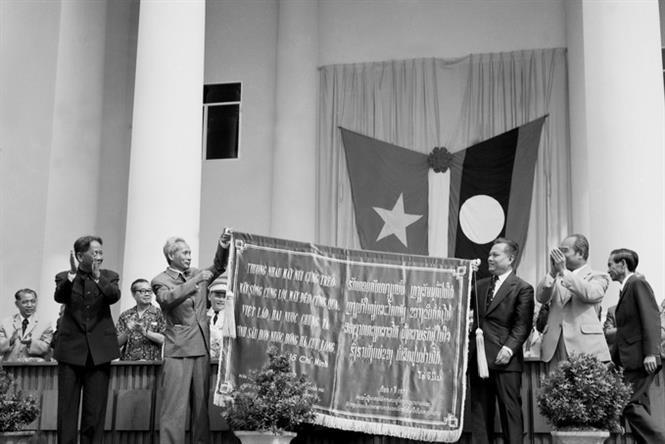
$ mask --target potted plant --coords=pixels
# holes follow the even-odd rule
[[[599,361],[595,356],[584,354],[570,356],[568,360],[563,362],[554,370],[541,378],[541,389],[537,397],[537,404],[540,412],[553,427],[552,435],[554,443],[602,443],[613,432],[621,432],[622,429],[619,422],[622,412],[629,400],[632,392],[631,386],[623,381],[622,371]]]
[[[31,423],[37,418],[40,412],[35,399],[29,396],[24,395],[18,386],[13,376],[0,367],[0,443],[10,443],[17,444],[28,443],[35,432],[22,430],[22,428]]]
[[[231,428],[243,444],[268,444],[289,443],[295,435],[299,425],[314,420],[313,405],[318,399],[313,383],[304,376],[297,376],[291,369],[288,357],[272,345],[268,350],[269,362],[261,371],[253,371],[244,383],[230,392],[230,401],[223,409],[223,416]]]

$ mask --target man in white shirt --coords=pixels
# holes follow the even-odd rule
[[[210,307],[208,311],[208,316],[210,320],[210,354],[213,361],[218,360],[220,355],[223,341],[222,331],[224,320],[224,309],[226,300],[227,284],[228,284],[226,275],[220,275],[216,280],[211,283],[208,289],[208,296],[210,303]]]
[[[543,331],[541,350],[541,359],[552,367],[565,360],[572,354],[587,353],[595,356],[602,361],[610,361],[610,353],[599,317],[599,308],[610,281],[608,274],[592,271],[587,262],[589,251],[588,239],[582,234],[573,234],[564,239],[558,248],[554,248],[550,253],[550,270],[537,286],[536,297],[538,302],[550,305],[547,323]]]

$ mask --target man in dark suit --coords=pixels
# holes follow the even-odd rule
[[[511,444],[521,444],[523,440],[523,423],[521,399],[521,375],[523,363],[522,346],[531,331],[534,309],[534,290],[532,286],[515,275],[514,268],[519,248],[516,242],[502,237],[494,241],[488,259],[489,277],[477,281],[477,291],[471,301],[475,312],[473,333],[478,328],[482,329],[484,338],[484,350],[477,350],[475,339],[471,339],[469,368],[470,382],[472,442],[486,444],[493,441],[495,409],[495,404],[498,399],[501,424],[504,442]],[[489,370],[489,378],[483,378],[478,374],[477,354],[485,352]]]
[[[659,312],[652,288],[644,278],[635,274],[639,259],[637,252],[623,248],[611,251],[608,261],[608,273],[613,280],[620,283],[621,291],[615,311],[616,333],[612,358],[615,363],[624,368],[624,378],[632,385],[633,393],[629,402],[623,411],[624,417],[630,425],[633,434],[638,443],[665,443],[665,431],[661,425],[661,421],[651,417],[650,411],[649,388],[661,366],[659,349],[660,339],[660,323]]]
[[[57,434],[59,444],[77,442],[77,427],[80,397],[83,390],[80,438],[80,443],[101,443],[103,438],[110,371],[110,362],[119,356],[116,332],[109,307],[120,299],[119,278],[118,273],[100,268],[103,260],[102,239],[96,236],[83,236],[74,242],[74,251],[70,253],[70,270],[56,274],[55,301],[64,305],[64,310],[58,324],[58,339],[53,356],[58,362],[58,395]]]
[[[209,421],[208,412],[210,360],[210,331],[207,313],[207,292],[208,282],[216,278],[226,269],[231,231],[225,230],[219,240],[213,266],[202,270],[191,267],[191,249],[183,238],[173,237],[166,240],[163,250],[168,266],[165,271],[156,276],[151,283],[156,298],[161,307],[166,320],[166,328],[164,334],[164,361],[162,367],[162,383],[163,393],[160,417],[160,443],[180,444],[185,442],[185,431],[188,407],[190,407],[191,443],[209,443]]]

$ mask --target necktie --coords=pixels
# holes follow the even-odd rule
[[[26,318],[24,318],[22,322],[22,335],[24,335],[27,329],[29,322],[30,321]]]
[[[490,279],[490,284],[487,291],[486,302],[486,307],[487,309],[490,305],[494,296],[494,293],[498,277],[493,275]]]
[[[218,317],[218,313],[220,312],[216,311],[215,312],[213,319],[213,325],[215,325],[217,321]]]

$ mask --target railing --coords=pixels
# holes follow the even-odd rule
[[[155,443],[159,441],[159,409],[161,396],[160,377],[161,362],[142,361],[138,362],[112,362],[105,428],[105,443],[134,444]],[[36,443],[56,443],[57,411],[57,363],[3,363],[4,369],[16,377],[24,392],[34,395],[39,401],[41,408],[41,416],[27,428],[37,431]],[[537,411],[535,399],[539,389],[539,379],[545,367],[539,363],[527,363],[523,378],[522,394],[525,423],[525,443],[540,444],[551,444],[550,428]],[[313,426],[298,435],[293,444],[331,444],[335,443],[356,444],[398,444],[417,443],[409,440],[333,430]],[[221,417],[220,409],[211,403],[210,412],[211,443],[239,443]],[[661,370],[650,390],[652,414],[665,423],[665,379]],[[634,442],[629,433],[621,436],[612,436],[605,444],[630,444]],[[211,399],[217,372],[217,364],[212,364],[212,373]],[[471,442],[466,428],[460,443]],[[501,443],[501,438],[495,441]]]

